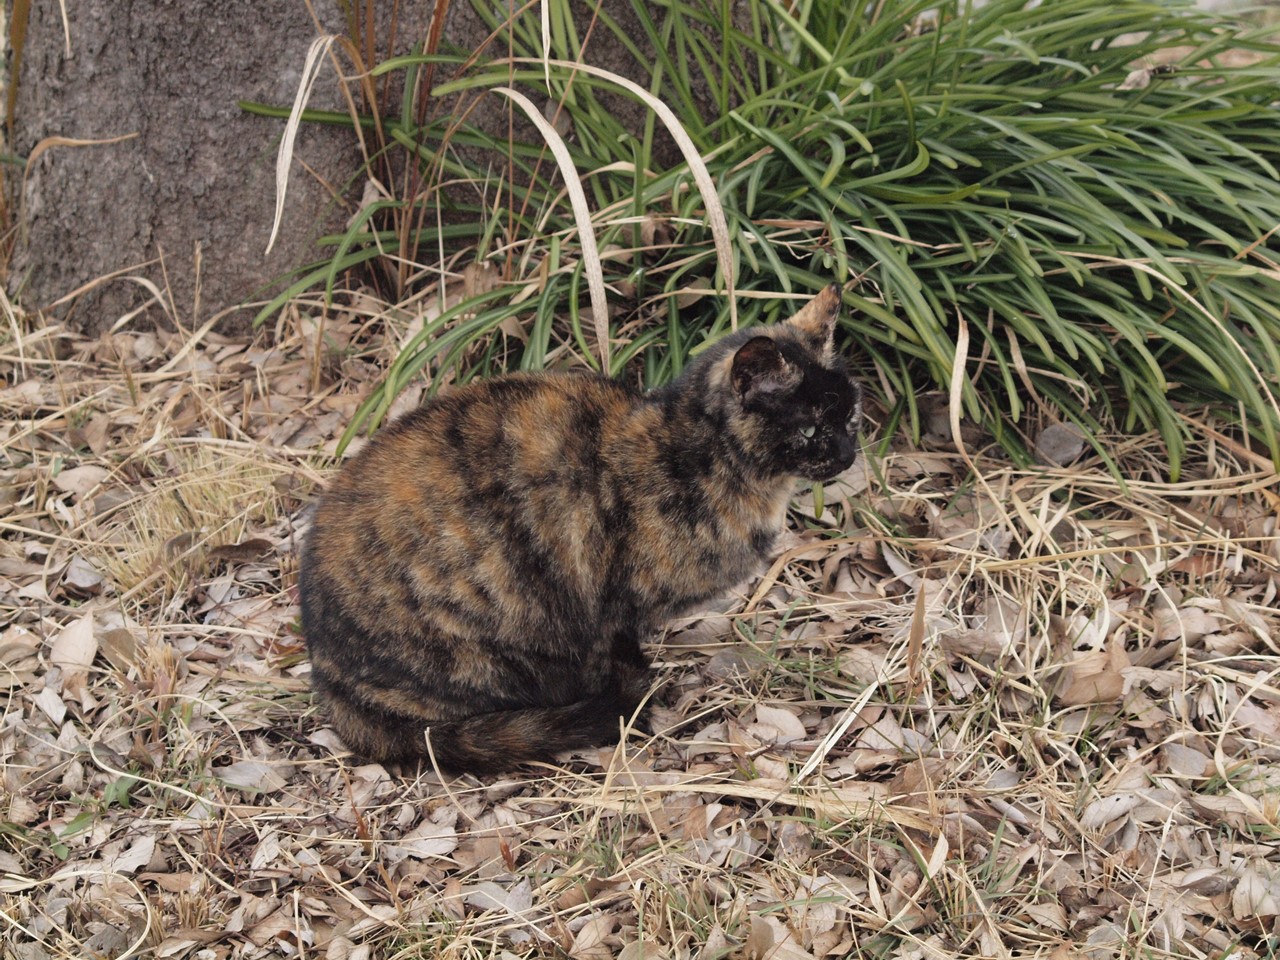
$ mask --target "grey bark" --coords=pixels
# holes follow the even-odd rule
[[[272,255],[264,256],[274,206],[274,163],[281,122],[247,115],[235,103],[240,98],[286,104],[292,101],[314,26],[301,0],[243,0],[199,5],[171,0],[78,0],[66,5],[72,54],[68,58],[58,3],[34,3],[19,81],[15,151],[24,157],[47,136],[100,140],[133,133],[135,138],[109,146],[54,147],[39,157],[23,187],[20,232],[10,276],[10,289],[28,309],[45,306],[100,277],[163,255],[164,261],[128,273],[168,287],[178,321],[191,326],[252,296],[262,285],[317,256],[313,238],[337,225],[343,217],[322,188],[295,163],[284,227]],[[123,278],[103,283],[58,311],[76,327],[100,331],[149,297],[143,285]],[[359,163],[350,132],[306,127],[299,137],[297,158],[333,176]],[[199,310],[196,305],[196,249],[200,249]],[[335,105],[333,83],[317,99]],[[242,311],[228,322],[243,325],[249,313]],[[153,306],[146,319],[157,320],[163,312]],[[324,12],[340,27],[336,8]]]

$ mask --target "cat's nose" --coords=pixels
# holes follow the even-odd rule
[[[846,468],[853,463],[857,453],[857,443],[856,436],[838,436],[836,444],[836,457]]]

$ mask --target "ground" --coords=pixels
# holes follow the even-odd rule
[[[293,584],[309,498],[331,472],[338,437],[415,319],[360,301],[318,324],[319,307],[299,302],[253,340],[121,329],[89,341],[10,310],[0,342],[0,679],[9,693],[0,722],[0,940],[4,957],[604,958],[1047,957],[1273,957],[1280,953],[1280,670],[1276,471],[1224,425],[1190,410],[1191,451],[1176,481],[1155,438],[1118,433],[1090,446],[1061,426],[1028,424],[1046,465],[1018,468],[941,404],[917,443],[872,429],[860,465],[821,493],[799,492],[784,550],[761,580],[655,638],[654,733],[494,781],[354,763],[312,705]]]

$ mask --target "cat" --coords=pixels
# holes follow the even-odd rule
[[[827,481],[855,461],[862,391],[832,347],[841,289],[832,284],[785,323],[739,330],[704,351],[676,381],[647,393],[603,376],[574,373],[509,374],[447,391],[387,426],[341,469],[319,501],[303,551],[299,589],[314,692],[349,750],[374,762],[428,760],[451,772],[496,773],[572,749],[613,743],[648,695],[650,666],[640,642],[673,615],[720,594],[760,569],[769,558],[797,480]]]

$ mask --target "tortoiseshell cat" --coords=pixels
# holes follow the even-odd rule
[[[382,761],[429,757],[451,771],[496,772],[569,749],[611,743],[648,692],[650,668],[640,641],[679,611],[718,595],[756,570],[769,558],[796,480],[828,480],[855,461],[861,390],[831,347],[841,291],[833,284],[785,323],[739,331],[705,351],[677,381],[647,394],[599,375],[522,373],[470,384],[440,396],[388,426],[342,469],[319,503],[303,557],[300,582],[303,630],[310,653],[313,687],[344,742],[361,757]]]

